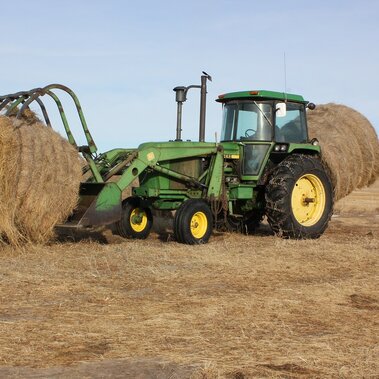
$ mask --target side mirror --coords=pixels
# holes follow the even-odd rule
[[[277,103],[276,106],[276,116],[279,117],[285,117],[286,115],[286,103]]]

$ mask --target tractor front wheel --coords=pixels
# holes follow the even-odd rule
[[[174,234],[177,241],[186,244],[202,244],[207,243],[212,232],[213,222],[213,218],[212,213],[208,205],[204,201],[197,199],[189,199],[180,206],[175,215],[174,224]]]
[[[116,227],[119,235],[125,238],[134,239],[146,239],[150,232],[152,226],[153,220],[151,212],[149,208],[141,207],[136,201],[130,200],[126,200],[123,204],[121,220],[116,223]]]
[[[266,214],[270,225],[275,233],[284,237],[301,239],[304,238],[317,238],[323,233],[327,226],[332,214],[333,200],[333,191],[331,182],[321,162],[318,158],[305,155],[296,154],[287,158],[279,164],[272,172],[267,186],[265,195],[266,205]]]

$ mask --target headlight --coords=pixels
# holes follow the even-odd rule
[[[284,144],[277,144],[276,146],[275,144],[274,151],[277,152],[286,152],[288,148],[288,145]]]

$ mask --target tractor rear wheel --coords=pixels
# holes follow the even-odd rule
[[[123,202],[122,215],[121,220],[116,223],[116,227],[119,235],[125,238],[134,239],[146,239],[148,236],[152,227],[153,219],[151,212],[149,208],[141,207],[137,201],[130,199]]]
[[[207,243],[212,232],[213,222],[213,215],[208,205],[203,200],[197,199],[189,199],[182,204],[176,212],[174,222],[174,234],[177,241],[186,244],[202,244]]]
[[[272,171],[266,189],[265,197],[266,203],[266,214],[270,225],[274,232],[279,235],[284,237],[301,239],[306,238],[317,238],[323,233],[327,226],[332,214],[333,202],[333,191],[330,179],[325,170],[321,162],[318,158],[306,155],[294,154],[283,161]]]

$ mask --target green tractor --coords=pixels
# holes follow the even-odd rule
[[[41,98],[47,94],[56,102],[70,143],[79,150],[87,162],[84,172],[86,179],[80,185],[80,204],[65,225],[75,227],[89,227],[113,224],[117,233],[126,238],[144,239],[148,237],[156,214],[174,215],[173,228],[175,238],[179,243],[192,244],[207,243],[214,228],[252,234],[265,215],[274,233],[285,238],[317,238],[324,232],[331,217],[333,205],[333,192],[330,179],[321,161],[321,152],[317,140],[309,141],[306,120],[306,108],[313,109],[314,105],[298,95],[262,90],[236,92],[220,95],[217,100],[223,106],[223,121],[220,142],[204,142],[207,81],[212,79],[204,72],[199,85],[175,87],[177,107],[176,139],[168,142],[150,142],[141,144],[137,149],[115,149],[99,154],[88,128],[78,99],[70,89],[61,85],[54,85],[0,97],[0,110],[6,106],[9,112],[18,107],[18,118],[33,100],[40,105],[47,125],[51,124]],[[199,88],[201,92],[199,141],[183,141],[181,137],[182,107],[191,88]],[[68,124],[61,102],[55,93],[56,89],[67,92],[75,103],[88,144],[84,146],[77,146]],[[130,196],[123,200],[122,192],[133,185]]]

